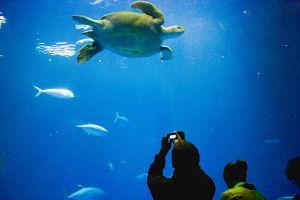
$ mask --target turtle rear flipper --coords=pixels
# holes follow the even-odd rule
[[[81,64],[87,61],[92,57],[99,52],[103,50],[103,47],[99,44],[95,42],[94,41],[91,45],[87,45],[79,50],[79,54],[77,58],[77,62],[80,64]]]
[[[134,8],[139,9],[146,14],[152,16],[160,25],[164,23],[164,17],[162,11],[161,11],[153,4],[149,2],[141,1],[136,1],[131,4],[131,7]]]
[[[172,58],[173,54],[171,49],[167,46],[161,46],[160,48],[161,56],[160,60],[163,61],[170,60]]]

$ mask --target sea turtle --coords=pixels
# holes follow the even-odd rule
[[[77,58],[77,63],[83,63],[89,60],[93,56],[104,49],[107,49],[122,56],[129,57],[144,57],[153,55],[153,54],[161,52],[161,60],[164,61],[172,58],[172,50],[167,46],[161,46],[163,40],[180,36],[184,32],[184,28],[180,26],[165,27],[161,25],[164,23],[164,17],[162,12],[150,2],[142,1],[136,1],[131,4],[132,8],[140,9],[143,13],[129,12],[115,12],[104,16],[99,20],[95,20],[85,16],[72,16],[73,19],[82,24],[88,25],[92,27],[92,30],[89,30],[82,33],[93,39],[93,43],[86,46],[79,50],[79,54]]]

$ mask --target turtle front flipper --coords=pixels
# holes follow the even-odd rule
[[[85,16],[76,15],[71,17],[73,18],[73,19],[78,22],[82,24],[88,25],[93,27],[102,26],[104,25],[102,21],[100,20],[95,20]]]
[[[149,2],[141,1],[136,1],[131,4],[131,7],[134,8],[139,9],[146,14],[150,15],[151,16],[161,25],[164,23],[164,17],[162,12],[153,4]]]
[[[103,50],[103,47],[98,43],[94,42],[90,45],[87,45],[79,50],[79,54],[77,58],[77,62],[80,64],[81,64],[87,61],[92,57],[99,52]]]
[[[170,59],[172,58],[172,54],[173,54],[171,49],[167,46],[160,46],[161,57],[160,59],[161,61],[165,61]]]

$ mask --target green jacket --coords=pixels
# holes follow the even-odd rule
[[[233,187],[234,188],[229,189],[222,194],[221,199],[222,200],[266,200],[266,199],[260,192],[256,191],[256,189],[254,185],[249,183],[241,182],[237,184]]]

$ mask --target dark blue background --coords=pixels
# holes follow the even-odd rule
[[[186,31],[181,37],[163,42],[173,49],[174,57],[171,61],[160,63],[159,55],[138,59],[123,58],[107,51],[98,54],[85,64],[77,65],[75,56],[70,58],[40,54],[36,49],[39,42],[50,44],[63,41],[74,43],[84,37],[74,27],[75,23],[70,16],[76,14],[86,15],[96,19],[112,11],[129,10],[131,1],[119,1],[106,0],[96,5],[90,5],[88,0],[72,1],[49,0],[45,1],[29,1],[5,0],[0,2],[0,10],[7,20],[0,30],[0,81],[0,164],[0,200],[42,200],[62,199],[78,189],[77,185],[101,187],[106,193],[102,199],[151,199],[144,180],[136,180],[135,176],[146,172],[160,146],[160,138],[166,133],[175,129],[185,130],[187,139],[197,145],[201,153],[201,165],[215,181],[217,188],[215,199],[219,199],[221,192],[226,189],[222,176],[223,168],[226,163],[238,159],[247,159],[249,166],[249,178],[268,199],[293,194],[296,190],[283,174],[287,160],[300,154],[300,108],[299,104],[300,46],[300,6],[298,1],[194,0],[188,1],[176,0],[152,1],[165,13],[165,25],[183,25]],[[34,84],[42,88],[66,87],[72,89],[76,97],[68,100],[58,99],[45,95],[35,98]],[[100,138],[84,134],[81,130],[76,129],[75,125],[88,122],[101,124],[109,130],[109,137]],[[131,121],[113,124],[114,116],[117,109]],[[165,175],[171,175],[170,157]],[[113,163],[114,171],[107,170],[107,162]],[[271,139],[278,140],[278,143],[267,143]]]

